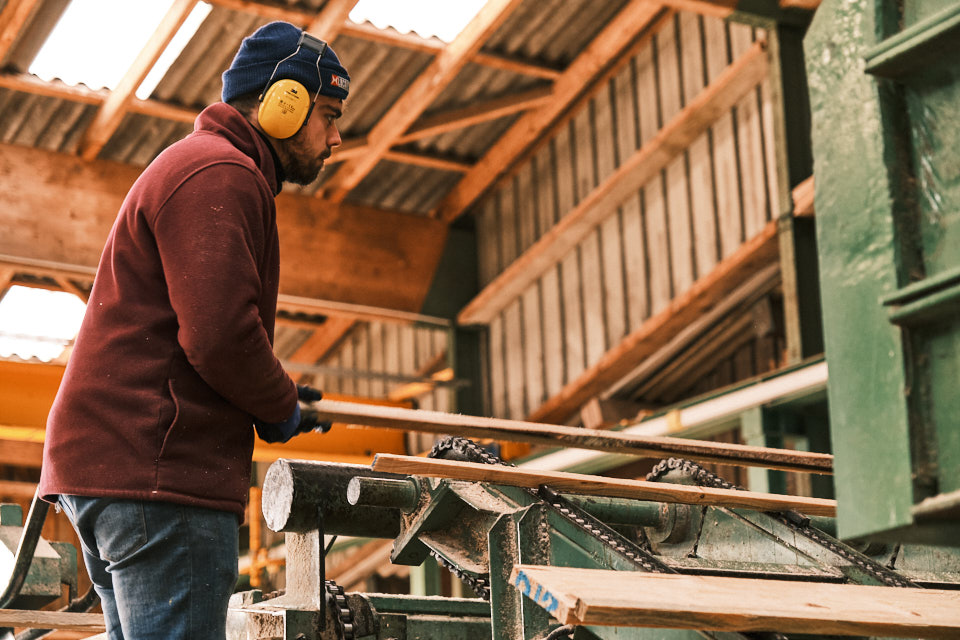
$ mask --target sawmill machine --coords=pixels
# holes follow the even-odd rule
[[[498,478],[512,469],[479,443],[456,437],[440,440],[428,458],[480,471],[474,479],[331,463],[279,460],[270,467],[263,486],[263,513],[269,528],[286,534],[286,584],[283,593],[235,593],[228,617],[229,640],[599,639],[678,640],[707,637],[720,640],[861,637],[960,638],[960,397],[955,388],[960,377],[960,103],[960,4],[955,0],[822,0],[804,39],[816,185],[816,257],[824,350],[830,368],[827,389],[836,512],[778,507],[730,484],[694,459],[664,458],[644,481],[676,496],[678,488],[726,498],[708,503],[618,495],[589,495],[547,482],[522,487]],[[391,562],[416,567],[431,557],[476,593],[470,598],[346,592],[324,575],[328,536],[393,540]]]
[[[954,0],[850,1],[822,0],[804,38],[815,172],[816,256],[824,349],[829,366],[827,393],[837,513],[834,519],[799,512],[582,495],[541,486],[524,488],[500,483],[377,473],[368,469],[279,460],[271,469],[264,488],[264,513],[271,528],[287,532],[289,582],[285,595],[261,600],[250,594],[233,609],[237,638],[549,638],[633,638],[960,637],[954,613],[960,609],[960,358],[960,86],[960,4]],[[478,594],[474,600],[344,593],[323,579],[323,533],[393,538],[392,562],[414,566],[433,556]],[[693,461],[670,459],[656,466],[648,481],[734,489]],[[468,441],[452,439],[439,444],[432,457],[501,467],[489,452]],[[674,597],[672,583],[698,578],[669,613],[664,603]],[[592,598],[613,603],[591,610]],[[726,589],[726,601],[709,589]]]

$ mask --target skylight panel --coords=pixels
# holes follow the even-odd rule
[[[172,4],[173,0],[72,0],[29,68],[29,72],[46,81],[58,78],[69,85],[84,84],[94,89],[105,88],[114,89],[142,50]],[[137,92],[138,97],[147,97],[182,50],[210,10],[210,5],[202,2],[197,5]]]
[[[0,356],[5,358],[16,357],[27,360],[34,358],[48,362],[58,357],[77,335],[86,305],[74,294],[13,285],[0,300]]]
[[[359,0],[349,15],[350,20],[359,23],[368,21],[377,27],[383,29],[391,27],[402,33],[414,32],[423,37],[436,37],[446,42],[452,41],[463,29],[484,5],[487,0],[457,0],[453,3],[449,0],[406,0],[402,2],[395,0]]]

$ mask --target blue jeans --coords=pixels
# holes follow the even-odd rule
[[[80,540],[85,564],[101,601],[110,640],[178,639],[189,640],[224,640],[228,599],[236,586],[238,574],[238,518],[234,513],[161,502],[138,501],[61,495],[58,503],[72,522]]]

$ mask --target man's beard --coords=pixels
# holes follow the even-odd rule
[[[323,167],[323,161],[331,156],[329,149],[318,155],[307,151],[306,147],[297,140],[300,135],[299,131],[296,135],[284,142],[283,167],[285,175],[285,180],[294,184],[305,186],[315,181]]]

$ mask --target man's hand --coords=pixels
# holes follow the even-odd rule
[[[267,423],[257,419],[254,420],[255,429],[259,437],[266,442],[271,443],[284,443],[288,441],[295,435],[300,432],[299,428],[302,418],[299,402],[295,407],[294,413],[285,421],[277,423]]]
[[[299,385],[298,383],[297,388],[298,398],[301,402],[310,403],[321,400],[323,396],[322,391],[305,385]]]
[[[318,431],[322,433],[328,432],[332,426],[332,422],[321,420],[318,412],[309,408],[303,408],[301,411],[301,417],[297,433],[307,433],[313,431]]]

